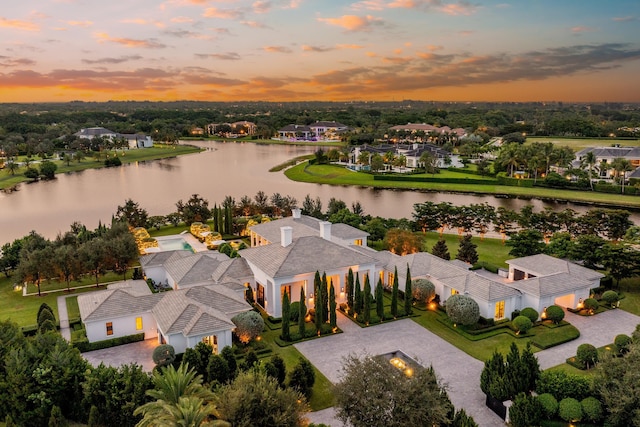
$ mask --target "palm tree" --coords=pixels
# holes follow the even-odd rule
[[[154,389],[147,390],[146,394],[157,400],[145,404],[139,407],[134,411],[134,415],[142,415],[143,419],[138,423],[136,427],[148,427],[160,425],[170,425],[190,427],[209,426],[229,426],[225,421],[209,422],[209,417],[218,415],[216,408],[212,403],[213,393],[208,389],[204,387],[202,376],[189,369],[188,364],[184,363],[176,370],[173,365],[154,372],[152,380],[154,384]]]
[[[596,156],[593,151],[591,151],[586,153],[584,157],[581,160],[581,167],[586,168],[591,189],[593,191],[592,173],[594,169],[597,162]]]
[[[6,164],[6,167],[11,175],[15,175],[16,171],[20,168],[19,167],[18,163],[13,160],[9,160]]]
[[[633,169],[630,161],[624,158],[618,157],[613,160],[610,166],[614,169],[616,177],[620,178],[622,194],[624,192],[624,187],[626,179],[626,172]]]

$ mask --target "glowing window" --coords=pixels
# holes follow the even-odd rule
[[[106,325],[106,331],[107,335],[113,335],[113,327],[112,322],[107,322]]]
[[[495,313],[494,318],[496,319],[500,319],[504,318],[505,301],[503,299],[502,301],[498,301],[495,305]]]
[[[136,320],[136,330],[142,330],[143,328],[143,322],[142,317],[137,317]]]

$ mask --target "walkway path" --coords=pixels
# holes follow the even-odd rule
[[[427,366],[432,365],[436,373],[447,386],[449,397],[457,409],[464,408],[467,413],[473,416],[476,422],[483,427],[504,426],[502,420],[485,406],[485,397],[481,390],[479,384],[483,363],[473,358],[411,320],[406,319],[362,329],[340,314],[338,318],[338,325],[345,333],[316,340],[301,343],[294,345],[306,357],[333,383],[339,382],[343,358],[349,354],[364,355],[378,355],[400,350]],[[323,422],[334,427],[338,427],[342,424],[335,420],[333,410],[325,410],[311,414],[310,419],[314,422]]]
[[[57,297],[58,314],[59,318],[60,326],[60,333],[67,341],[71,341],[71,333],[66,302],[66,298],[74,295],[66,295]]]
[[[564,363],[568,357],[575,356],[578,345],[586,343],[599,347],[612,343],[616,335],[621,334],[631,335],[635,329],[636,325],[640,324],[640,317],[620,309],[616,309],[603,312],[593,316],[582,316],[569,312],[565,312],[565,319],[580,331],[580,338],[541,352],[536,353],[541,368],[546,369]]]

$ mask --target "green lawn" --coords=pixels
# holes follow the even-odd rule
[[[514,257],[509,255],[510,247],[502,243],[502,239],[490,238],[486,238],[482,239],[478,236],[474,236],[471,241],[477,245],[477,251],[479,258],[479,262],[484,262],[493,265],[497,267],[508,268],[505,261]],[[460,235],[446,233],[441,236],[445,241],[452,259],[454,259],[457,253],[460,240]],[[439,232],[427,232],[425,233],[419,233],[424,239],[423,248],[430,252],[433,247],[440,238]]]
[[[430,182],[384,181],[374,181],[373,175],[367,173],[355,172],[338,165],[309,165],[305,162],[286,170],[285,175],[290,179],[296,181],[334,185],[350,185],[385,188],[449,192],[488,194],[494,194],[514,197],[518,196],[552,200],[581,201],[603,205],[626,206],[640,207],[640,197],[620,194],[613,194],[535,187],[531,188],[488,184],[461,184]],[[474,175],[474,179],[483,177]],[[440,175],[436,174],[436,178]]]
[[[121,151],[117,151],[117,155],[121,159],[122,163],[131,163],[173,157],[180,155],[201,152],[200,148],[187,145],[167,145],[157,144],[153,147],[144,149],[136,149]],[[58,168],[56,174],[99,168],[104,167],[104,160],[98,161],[89,156],[80,162],[73,161],[68,164],[62,161],[54,161]],[[11,175],[8,170],[0,171],[0,189],[7,188],[19,183],[28,180],[23,174],[25,168],[21,167],[15,175]]]
[[[314,366],[315,374],[315,381],[312,395],[310,401],[310,405],[313,411],[317,411],[323,409],[333,406],[333,395],[331,382]],[[274,353],[279,355],[284,361],[288,372],[292,370],[297,363],[299,359],[305,357],[292,345],[281,347],[276,344],[276,339],[281,333],[281,329],[270,330],[269,328],[265,328],[265,332],[263,332],[262,337],[263,341],[269,344]],[[296,325],[291,328],[297,330]]]
[[[71,320],[76,319],[80,319],[80,312],[78,303],[77,298],[77,296],[73,296],[65,299],[67,307],[68,317]]]

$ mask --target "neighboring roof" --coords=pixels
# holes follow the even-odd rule
[[[242,257],[272,278],[293,276],[293,275],[318,271],[326,271],[358,265],[366,264],[375,262],[374,258],[363,254],[359,252],[316,236],[307,236],[294,238],[293,242],[284,248],[279,244],[274,244],[244,249],[239,252]]]
[[[547,276],[559,273],[568,273],[582,279],[592,281],[603,277],[605,275],[596,271],[562,259],[557,258],[544,254],[539,254],[505,261],[510,267],[533,274],[537,277]]]
[[[231,321],[231,317],[238,313],[250,310],[251,306],[243,300],[242,296],[224,287],[215,285],[211,286],[200,286],[182,290],[165,292],[161,300],[152,311],[161,331],[166,334],[181,333],[186,336],[198,335],[231,328],[235,326]]]
[[[82,137],[94,137],[104,135],[117,135],[117,133],[102,127],[93,127],[91,128],[83,128],[79,131],[74,134],[74,135]]]
[[[511,282],[509,285],[525,293],[541,297],[554,295],[555,296],[560,296],[574,292],[580,289],[584,289],[591,286],[593,282],[565,272]]]
[[[139,289],[131,289],[124,285],[123,287],[88,293],[79,295],[77,299],[82,320],[86,322],[129,316],[133,314],[147,312],[151,311],[161,299],[161,294],[141,294]]]
[[[212,279],[213,274],[222,261],[217,252],[209,252],[192,254],[189,256],[176,259],[167,262],[163,265],[166,271],[175,281],[180,287],[185,286],[202,283]],[[227,255],[223,256],[228,259]]]
[[[309,126],[293,124],[289,124],[278,130],[278,132],[311,132],[311,130]]]
[[[173,251],[169,251],[157,252],[141,256],[139,260],[142,267],[146,267],[161,266],[167,262],[186,257],[193,255],[192,251],[182,250],[175,250]]]
[[[240,258],[234,258],[221,262],[213,273],[212,278],[214,281],[219,282],[226,280],[240,280],[253,277],[253,273],[247,262],[244,258],[238,257]]]
[[[311,128],[325,127],[330,128],[347,128],[347,125],[345,125],[341,123],[333,121],[318,121],[308,126]]]
[[[319,236],[321,220],[305,215],[300,215],[300,218],[288,217],[269,222],[258,224],[249,229],[272,243],[280,243],[281,239],[281,227],[287,226],[292,227],[292,236],[294,240],[301,237],[312,236]],[[349,239],[364,238],[370,235],[369,233],[346,224],[337,223],[331,225],[331,235],[341,239]]]

